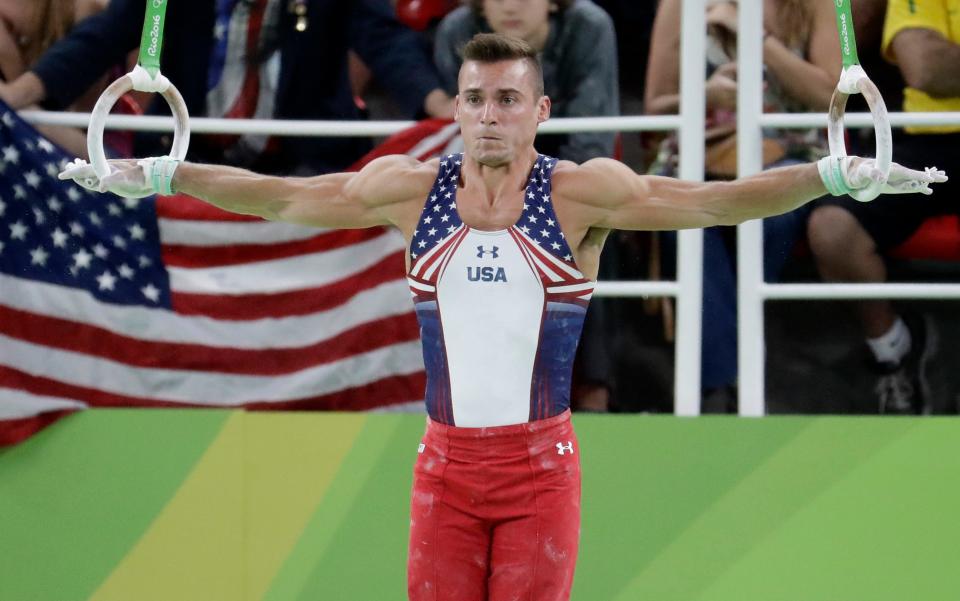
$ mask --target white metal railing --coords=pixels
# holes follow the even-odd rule
[[[762,11],[763,0],[745,0],[739,5],[738,16],[738,108],[737,113],[738,175],[742,177],[762,171],[762,131],[758,117],[763,112]],[[738,374],[742,375],[744,367],[749,361],[761,361],[759,372],[763,376],[764,348],[764,336],[746,336],[739,325],[748,322],[762,333],[764,329],[763,302],[743,302],[745,298],[756,298],[755,292],[763,282],[763,254],[753,250],[763,248],[761,219],[738,226],[737,244]],[[738,407],[740,415],[759,415],[763,414],[764,384],[762,379],[738,377]],[[760,399],[759,410],[744,399]]]
[[[314,121],[292,120],[203,118],[191,117],[190,122],[191,133],[212,133],[254,135],[271,135],[309,137],[315,136],[336,137],[380,136],[391,135],[415,124],[415,121]],[[554,119],[540,125],[537,131],[545,133],[592,132],[609,131],[669,131],[679,129],[682,118],[678,115],[636,116],[573,118]],[[106,129],[118,129],[134,131],[172,131],[174,124],[173,117],[153,116],[111,115],[106,120]],[[34,124],[86,128],[89,123],[89,114],[84,113],[29,110],[19,113],[24,119]]]
[[[678,284],[674,386],[675,394],[674,413],[683,416],[691,416],[700,414],[701,380],[701,368],[700,364],[701,346],[703,246],[703,231],[698,229],[681,231],[678,235],[677,280]],[[703,181],[705,161],[705,98],[704,75],[706,62],[706,19],[703,0],[682,0],[681,39],[686,40],[681,46],[680,116],[682,120],[679,133],[679,177],[693,181]]]
[[[190,120],[192,133],[211,133],[260,135],[350,137],[391,135],[413,125],[415,121],[309,121],[295,120],[194,118]],[[560,118],[552,119],[540,125],[538,131],[545,133],[597,132],[608,131],[628,132],[641,131],[672,131],[680,128],[683,119],[678,115],[638,116]],[[758,116],[760,126],[793,129],[827,128],[827,117],[826,113],[766,113]],[[173,117],[152,116],[110,115],[106,121],[106,129],[119,129],[131,131],[173,131]],[[926,112],[922,113],[892,113],[888,116],[892,127],[951,125],[960,121],[960,112]],[[85,128],[89,122],[89,113],[26,110],[19,113],[25,120],[34,124]],[[844,124],[853,128],[873,127],[873,123],[870,113],[847,113]]]
[[[759,291],[763,298],[772,300],[823,299],[934,299],[942,300],[951,299],[960,299],[960,284],[920,283],[898,283],[894,284],[868,283],[859,284],[847,283],[815,284],[785,284],[763,283]]]
[[[827,113],[767,113],[759,116],[759,123],[761,127],[773,127],[786,129],[795,128],[799,129],[826,128],[827,124]],[[889,113],[889,120],[892,127],[923,126],[954,125],[960,122],[960,112],[926,112],[906,113]],[[847,127],[862,128],[872,128],[874,124],[870,113],[847,113],[844,122]]]
[[[764,301],[768,299],[930,298],[945,299],[960,298],[960,284],[775,284],[763,282],[763,251],[762,220],[755,220],[738,226],[738,312],[739,414],[746,416],[764,415]],[[705,115],[704,81],[706,50],[704,0],[683,0],[680,115],[669,116],[635,116],[551,119],[538,129],[546,134],[591,131],[679,131],[680,154],[679,177],[695,181],[703,180]],[[668,296],[677,298],[677,327],[674,380],[675,414],[692,416],[700,414],[700,360],[702,289],[702,230],[686,230],[679,233],[677,281],[599,281],[595,297],[635,297]],[[820,113],[762,114],[762,0],[741,0],[738,43],[738,157],[740,177],[762,170],[762,127],[826,128],[828,116]],[[192,133],[212,133],[343,137],[391,135],[415,123],[411,121],[316,121],[191,118]],[[108,117],[105,128],[138,131],[173,131],[173,117],[116,115]],[[33,124],[87,127],[89,114],[24,110],[20,115]],[[960,124],[960,112],[946,113],[890,113],[891,126]],[[873,127],[870,113],[849,113],[844,120],[847,127]]]

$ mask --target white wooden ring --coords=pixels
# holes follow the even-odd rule
[[[103,92],[92,111],[87,136],[87,146],[90,159],[98,178],[105,178],[110,171],[104,151],[103,140],[105,121],[117,100],[129,91],[143,88],[134,83],[142,78],[134,78],[132,73],[118,78]],[[174,137],[170,157],[184,161],[188,149],[190,136],[188,111],[183,98],[175,86],[165,81],[166,85],[142,91],[159,91],[170,105],[174,119]],[[158,74],[157,78],[163,77]]]
[[[892,158],[892,136],[886,107],[880,92],[858,64],[845,69],[831,99],[828,117],[828,141],[831,156],[846,157],[844,119],[846,104],[850,94],[861,93],[867,102],[874,122],[876,145],[875,156],[876,166],[883,174],[883,180],[873,183],[865,188],[851,191],[849,195],[861,202],[867,202],[879,196],[889,174]]]

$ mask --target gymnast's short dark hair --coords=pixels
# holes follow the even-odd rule
[[[534,83],[534,90],[538,99],[544,93],[543,70],[536,51],[530,44],[522,40],[493,33],[481,33],[474,36],[463,48],[461,52],[464,63],[470,61],[484,63],[494,63],[503,61],[524,60],[530,65],[533,71]]]

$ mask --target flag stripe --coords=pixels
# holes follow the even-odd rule
[[[429,157],[435,156],[443,150],[449,142],[451,137],[459,133],[459,123],[450,123],[440,129],[435,133],[425,137],[409,150],[408,154],[415,157],[420,160],[425,160]]]
[[[0,364],[0,386],[20,388],[36,395],[46,395],[74,399],[81,399],[89,404],[101,407],[139,407],[144,406],[167,407],[173,407],[192,406],[188,403],[181,403],[157,399],[149,400],[125,394],[110,393],[93,387],[81,386],[54,378],[50,378],[33,374],[23,370]],[[193,406],[203,406],[202,402],[197,402]]]
[[[244,245],[232,244],[223,246],[201,247],[194,245],[180,245],[164,244],[163,253],[164,262],[169,266],[188,268],[212,267],[234,265],[292,257],[342,248],[381,237],[387,232],[379,227],[369,229],[336,231],[314,236],[304,240],[267,244],[250,244]]]
[[[270,243],[282,243],[312,239],[325,231],[314,228],[288,223],[259,220],[250,223],[187,221],[178,221],[160,218],[159,223],[161,239],[165,245],[188,245],[202,248],[231,245],[260,245]]]
[[[214,341],[219,345],[243,349],[303,347],[327,339],[369,320],[413,312],[408,303],[397,303],[397,297],[406,297],[408,288],[404,281],[386,278],[386,282],[361,291],[340,303],[335,303],[325,310],[279,318],[257,319],[247,321],[219,320],[196,316],[184,317],[168,311],[161,311],[134,306],[100,304],[86,292],[59,288],[50,284],[21,281],[0,274],[0,289],[5,290],[1,305],[42,316],[79,321],[118,335],[164,342],[191,344],[209,344]],[[332,286],[331,294],[338,289]]]
[[[35,395],[24,391],[6,387],[0,387],[0,397],[3,401],[0,405],[0,420],[9,419],[17,419],[33,415],[40,411],[73,410],[87,408],[86,404],[74,400],[44,395]]]
[[[172,297],[174,308],[183,315],[200,315],[226,320],[259,319],[273,317],[282,317],[332,309],[342,303],[347,302],[359,292],[389,282],[396,281],[395,275],[397,267],[403,260],[402,252],[396,252],[360,272],[338,281],[316,288],[269,294],[222,295],[194,294],[174,292]]]
[[[262,218],[255,216],[231,213],[217,207],[182,194],[170,196],[158,196],[156,199],[157,215],[163,218],[218,222],[261,222]]]
[[[375,381],[386,375],[410,374],[423,370],[422,360],[416,352],[419,348],[419,341],[396,344],[369,352],[357,354],[345,359],[276,377],[156,368],[129,368],[126,364],[98,357],[32,344],[0,335],[0,344],[11,350],[7,363],[12,368],[50,379],[67,377],[77,386],[100,390],[110,394],[189,404],[199,402],[213,406],[228,406],[242,403],[288,401],[336,392]]]
[[[244,406],[252,410],[306,410],[367,409],[380,406],[419,401],[425,386],[425,372],[420,371],[409,375],[389,376],[373,382],[345,390],[289,401],[270,403],[251,403]],[[32,395],[87,399],[93,404],[103,407],[205,407],[207,403],[182,403],[112,394],[97,389],[81,387],[53,379],[35,376],[22,371],[0,365],[0,393],[3,386],[20,388]],[[0,445],[17,442],[28,435],[31,425],[35,430],[71,410],[58,410],[51,420],[40,420],[31,424],[29,420],[16,420],[4,421],[0,430]],[[17,436],[17,430],[22,429],[28,431],[22,436]]]
[[[16,444],[26,439],[67,415],[76,410],[55,410],[39,413],[33,416],[20,419],[9,419],[0,421],[0,447]]]
[[[422,398],[426,383],[426,375],[424,370],[407,375],[387,377],[361,386],[357,386],[344,391],[291,401],[260,404],[252,403],[245,406],[249,409],[283,410],[366,410],[401,404],[416,402],[421,410],[423,410]]]
[[[201,370],[228,373],[277,376],[344,359],[354,354],[368,352],[396,343],[418,340],[418,328],[415,316],[411,313],[381,319],[356,326],[333,337],[304,347],[265,349],[242,349],[193,344],[181,344],[139,339],[123,336],[75,321],[45,317],[0,306],[0,333],[20,340],[63,350],[95,356],[134,367],[166,369]]]
[[[367,269],[396,251],[397,247],[384,236],[345,248],[291,258],[278,259],[237,266],[194,268],[169,267],[170,286],[173,292],[224,295],[279,293],[324,286],[336,281],[340,281],[361,270]],[[393,277],[399,277],[402,271],[392,273]],[[390,236],[400,236],[395,232],[390,232]]]

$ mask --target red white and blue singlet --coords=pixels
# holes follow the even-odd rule
[[[427,378],[426,400],[429,417],[444,424],[468,427],[498,426],[540,420],[560,414],[569,407],[571,375],[576,350],[594,283],[584,277],[575,263],[551,203],[551,176],[557,160],[541,155],[537,157],[526,188],[522,213],[516,224],[504,230],[480,231],[464,225],[457,210],[456,197],[463,155],[449,155],[441,160],[438,176],[427,199],[410,247],[411,266],[408,276],[420,328]]]

